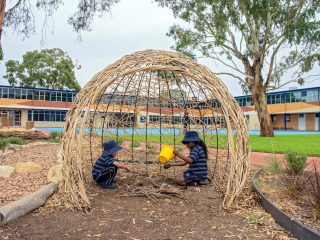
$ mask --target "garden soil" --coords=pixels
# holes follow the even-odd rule
[[[149,239],[156,240],[164,239],[261,239],[293,239],[273,222],[272,218],[261,209],[256,201],[256,197],[248,185],[239,200],[239,205],[230,211],[226,211],[221,208],[223,196],[215,184],[198,187],[176,187],[171,179],[183,169],[167,175],[163,172],[157,176],[142,171],[133,173],[127,173],[121,170],[117,176],[118,188],[113,190],[102,190],[89,179],[87,185],[87,192],[93,207],[90,212],[76,211],[65,208],[62,202],[64,198],[63,190],[54,194],[45,205],[29,214],[6,225],[0,227],[0,239],[24,239],[28,240],[47,239],[103,239],[140,240]],[[41,164],[42,172],[31,173],[20,175],[15,175],[9,180],[0,178],[1,186],[1,205],[6,204],[29,193],[46,184],[46,172],[55,162],[58,145],[48,145],[35,147],[16,153],[0,162],[8,165],[23,161],[26,162],[31,161]],[[155,198],[149,190],[155,189],[163,183],[170,185],[180,193],[176,195],[169,195],[163,194]],[[136,189],[145,190],[145,196],[133,196]]]

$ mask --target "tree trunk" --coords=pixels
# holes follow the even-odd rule
[[[3,56],[2,43],[2,38],[1,40],[2,35],[4,22],[5,10],[6,4],[6,0],[0,0],[0,60],[3,60]]]
[[[267,108],[266,98],[266,94],[264,88],[261,86],[252,86],[251,92],[252,94],[253,103],[255,107],[255,109],[258,115],[258,117],[260,124],[260,136],[265,137],[273,137],[274,135],[273,128],[270,115]]]

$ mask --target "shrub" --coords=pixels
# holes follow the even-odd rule
[[[278,161],[276,157],[272,157],[267,166],[266,165],[266,170],[274,174],[278,174],[281,173],[282,169],[280,162]]]
[[[285,153],[285,157],[287,164],[289,172],[294,175],[301,175],[307,165],[307,156],[303,154],[301,154],[290,150]]]
[[[133,141],[132,143],[132,147],[140,147],[140,143],[136,141]]]
[[[152,144],[148,143],[147,142],[146,147],[149,151],[150,150],[154,149],[154,146]]]
[[[0,139],[0,148],[1,150],[5,149],[5,148],[8,144],[8,139]]]
[[[9,145],[10,144],[22,145],[26,142],[22,141],[24,140],[18,137],[11,137],[7,139]]]
[[[317,169],[315,163],[314,164],[314,169],[313,174],[308,180],[306,184],[306,191],[307,197],[309,201],[309,204],[313,207],[316,212],[317,219],[318,218],[320,218],[320,174]]]
[[[51,131],[50,134],[51,139],[56,139],[60,137],[60,133],[56,131]]]
[[[11,144],[22,145],[26,143],[20,138],[18,137],[11,137],[9,138],[0,139],[0,148],[1,150],[5,149],[8,144]]]

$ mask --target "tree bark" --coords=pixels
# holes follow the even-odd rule
[[[274,136],[273,127],[271,120],[271,119],[267,106],[265,89],[261,86],[252,86],[251,90],[253,103],[255,107],[256,112],[257,112],[260,125],[260,136],[265,137],[272,137]]]
[[[4,21],[5,14],[6,0],[0,0],[0,60],[3,60],[3,56],[2,43],[2,36]]]

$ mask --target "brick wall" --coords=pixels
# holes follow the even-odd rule
[[[287,121],[286,126],[288,130],[298,130],[298,120],[299,122],[298,116],[299,118],[298,114],[290,114],[291,118],[290,116],[291,119],[290,122],[288,122]]]
[[[287,130],[298,130],[298,120],[299,122],[298,114],[290,114],[290,122],[286,122],[286,126]],[[283,130],[284,128],[284,114],[277,114],[276,117],[276,122],[274,123],[273,124],[274,129],[278,129]],[[313,121],[313,125],[314,127],[314,123]]]
[[[315,130],[315,114],[313,113],[307,113],[306,116],[306,130]]]
[[[274,123],[273,124],[274,129],[284,129],[284,115],[282,114],[278,114],[274,116],[276,116],[276,122]]]

